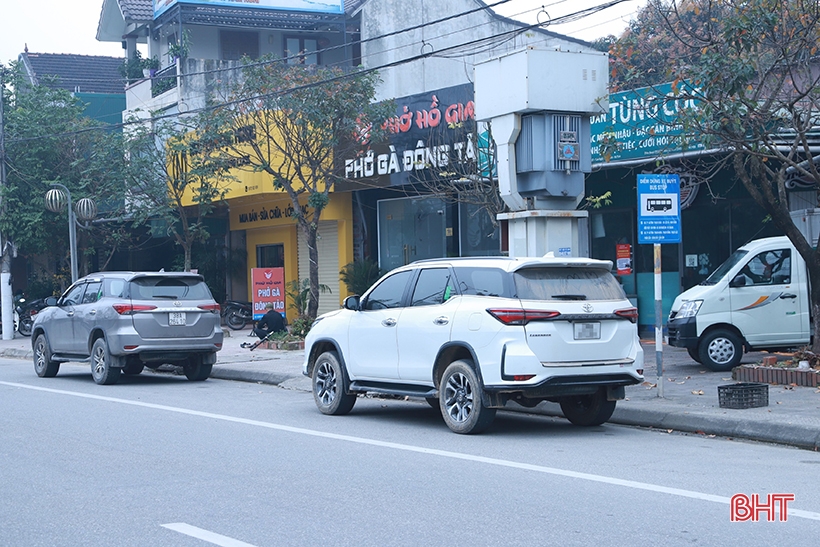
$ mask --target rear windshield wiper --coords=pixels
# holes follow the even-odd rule
[[[563,300],[586,300],[588,296],[581,294],[558,294],[556,295],[551,295],[551,298]]]

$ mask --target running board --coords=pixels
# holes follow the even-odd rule
[[[399,396],[404,396],[428,398],[438,398],[438,390],[428,386],[421,386],[409,384],[397,384],[381,382],[357,381],[352,381],[349,387],[349,391],[366,392],[374,392]]]

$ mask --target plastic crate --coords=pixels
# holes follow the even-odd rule
[[[768,389],[769,385],[764,383],[738,383],[728,385],[718,386],[719,404],[720,408],[743,409],[768,406]]]

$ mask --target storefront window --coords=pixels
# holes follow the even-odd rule
[[[459,203],[459,224],[460,256],[496,256],[501,255],[500,236],[500,230],[498,224],[494,225],[489,213],[475,205],[466,203]]]

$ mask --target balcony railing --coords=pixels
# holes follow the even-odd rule
[[[177,65],[175,63],[155,73],[151,80],[151,97],[156,97],[169,90],[174,89],[177,85]]]

